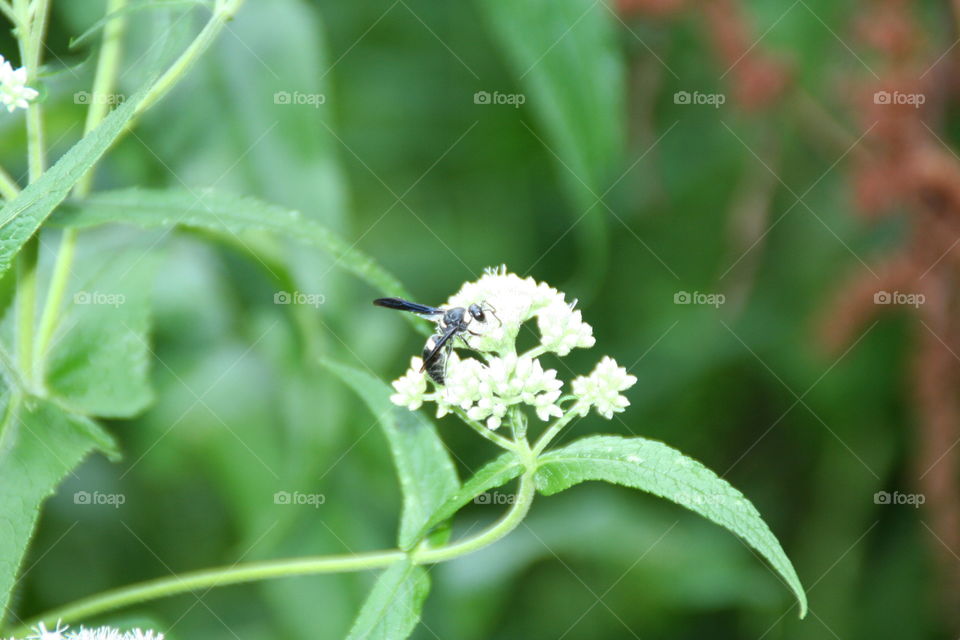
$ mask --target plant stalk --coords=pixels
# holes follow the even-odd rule
[[[388,567],[406,556],[402,550],[392,549],[351,555],[320,556],[252,563],[198,571],[147,581],[95,595],[51,611],[25,623],[11,632],[15,636],[21,636],[40,623],[51,625],[59,621],[78,624],[100,614],[134,604],[193,591],[267,579],[355,571]],[[535,494],[532,467],[521,478],[516,501],[503,517],[486,530],[476,535],[442,547],[424,549],[411,552],[412,561],[416,564],[431,564],[450,560],[473,552],[495,543],[513,531],[527,515]]]

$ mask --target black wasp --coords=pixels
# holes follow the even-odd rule
[[[438,308],[416,303],[399,298],[380,298],[373,301],[374,305],[392,309],[411,312],[433,321],[437,322],[437,332],[428,339],[421,354],[423,362],[420,372],[424,371],[439,385],[444,385],[446,365],[449,353],[453,346],[453,340],[458,337],[469,347],[464,334],[468,333],[475,336],[481,335],[468,328],[472,321],[486,322],[488,312],[498,320],[494,308],[485,302],[471,304],[467,307]]]

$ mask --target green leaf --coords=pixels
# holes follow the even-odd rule
[[[433,529],[450,518],[464,506],[480,495],[489,490],[500,486],[519,476],[523,470],[523,465],[513,452],[507,452],[494,459],[479,470],[468,480],[435,511],[424,526],[417,538],[427,534]]]
[[[114,222],[127,223],[146,228],[182,226],[229,234],[242,240],[241,234],[248,232],[272,232],[324,250],[344,268],[387,295],[410,297],[400,282],[369,257],[357,250],[324,226],[303,216],[300,212],[269,204],[253,198],[209,190],[150,190],[129,189],[97,193],[79,202],[70,202],[59,210],[54,222],[65,226],[88,227]]]
[[[418,542],[425,526],[432,516],[460,487],[453,463],[433,424],[419,413],[395,405],[388,399],[393,392],[390,386],[371,375],[347,365],[324,360],[324,364],[354,390],[364,401],[376,417],[388,441],[397,469],[403,495],[403,508],[398,543],[401,548],[408,549]]]
[[[478,0],[479,9],[485,13],[525,93],[525,106],[534,111],[543,131],[535,134],[556,159],[559,178],[574,206],[575,231],[579,234],[582,254],[581,279],[594,283],[604,271],[607,258],[605,234],[608,211],[596,199],[604,194],[621,169],[626,113],[624,80],[627,76],[615,17],[607,3],[590,0]],[[580,284],[586,290],[596,289]]]
[[[51,213],[67,196],[70,190],[80,179],[102,156],[122,132],[147,93],[142,89],[107,115],[98,127],[80,140],[35,182],[26,187],[17,198],[5,204],[0,213],[0,277],[8,270],[15,256]]]
[[[548,496],[587,480],[600,480],[636,488],[670,500],[687,508],[726,528],[737,535],[768,560],[793,591],[800,605],[801,618],[806,614],[807,602],[803,588],[792,565],[778,541],[750,501],[737,490],[697,461],[660,442],[639,438],[623,438],[615,436],[591,436],[542,455],[536,477],[539,490]]]
[[[423,604],[429,591],[430,583],[427,571],[423,567],[412,565],[408,559],[396,563],[381,574],[360,611],[346,640],[402,640],[410,635],[418,623]]]
[[[620,156],[624,135],[624,67],[613,16],[605,4],[587,0],[479,0],[478,5],[486,14],[528,96],[525,104],[535,112],[546,131],[549,146],[569,169],[559,167],[562,179],[567,182],[577,203],[589,207],[595,200],[585,189],[584,183],[599,196]]]
[[[46,380],[50,393],[64,406],[75,412],[105,417],[131,417],[146,408],[154,400],[149,378],[149,364],[153,356],[148,343],[150,328],[150,296],[156,263],[155,257],[135,251],[112,252],[106,272],[100,272],[94,282],[74,292],[60,326],[63,330],[54,340],[46,365]]]
[[[101,30],[111,21],[146,9],[162,9],[166,10],[182,6],[188,8],[200,6],[209,6],[210,2],[206,0],[160,0],[156,1],[147,1],[125,6],[101,18],[80,35],[69,40],[69,49],[75,49]]]
[[[5,612],[23,556],[37,520],[42,502],[53,492],[64,476],[72,470],[93,449],[115,453],[114,441],[100,427],[88,419],[69,414],[47,400],[13,397],[6,407],[0,447],[0,612]]]

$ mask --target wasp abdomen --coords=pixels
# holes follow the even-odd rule
[[[446,354],[442,352],[438,354],[432,361],[426,362],[427,358],[436,346],[437,336],[432,336],[427,340],[422,353],[422,357],[425,362],[425,370],[428,376],[439,385],[443,385],[445,380]]]

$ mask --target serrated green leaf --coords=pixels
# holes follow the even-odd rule
[[[0,213],[0,276],[7,271],[18,252],[59,204],[65,199],[72,188],[80,179],[100,158],[119,136],[135,113],[147,92],[142,89],[108,114],[98,127],[81,139],[35,182],[26,187],[15,199],[5,204]]]
[[[234,236],[253,231],[270,232],[322,249],[335,258],[340,265],[385,294],[410,297],[400,282],[369,257],[354,248],[330,230],[296,211],[269,204],[256,199],[209,190],[188,191],[182,190],[150,190],[128,189],[97,193],[81,201],[65,203],[53,221],[64,226],[88,227],[111,223],[125,223],[147,228],[180,226],[230,234]]]
[[[588,480],[600,480],[639,489],[675,502],[726,528],[737,535],[768,560],[793,591],[800,605],[801,618],[808,608],[805,593],[793,566],[778,541],[750,501],[728,483],[699,462],[660,442],[639,438],[625,438],[614,436],[591,436],[542,455],[536,477],[538,489],[547,496]]]
[[[94,449],[109,452],[115,452],[115,446],[110,436],[89,419],[69,414],[49,401],[33,398],[22,399],[14,398],[7,407],[0,445],[0,612],[4,613],[43,501],[53,493],[63,477],[79,464],[82,459]]]
[[[417,538],[420,538],[451,517],[464,506],[481,494],[489,490],[500,486],[519,476],[523,470],[523,465],[513,452],[507,452],[494,459],[479,470],[469,479],[435,511],[426,523]]]
[[[422,530],[433,514],[456,492],[460,485],[453,463],[433,424],[419,413],[395,405],[388,399],[393,392],[391,387],[373,376],[347,365],[324,360],[323,364],[338,376],[360,396],[375,416],[388,441],[397,470],[403,495],[403,507],[398,542],[400,548],[407,549],[418,542]]]
[[[112,255],[107,270],[99,273],[90,290],[81,290],[74,292],[60,324],[62,331],[55,339],[46,364],[46,382],[51,395],[70,410],[89,415],[118,418],[131,417],[146,408],[154,400],[149,380],[149,365],[152,355],[148,344],[150,328],[150,295],[157,260],[137,250]]]
[[[422,607],[430,588],[429,576],[423,567],[414,565],[408,559],[396,563],[381,574],[360,611],[346,640],[403,640],[410,635],[418,623]]]

